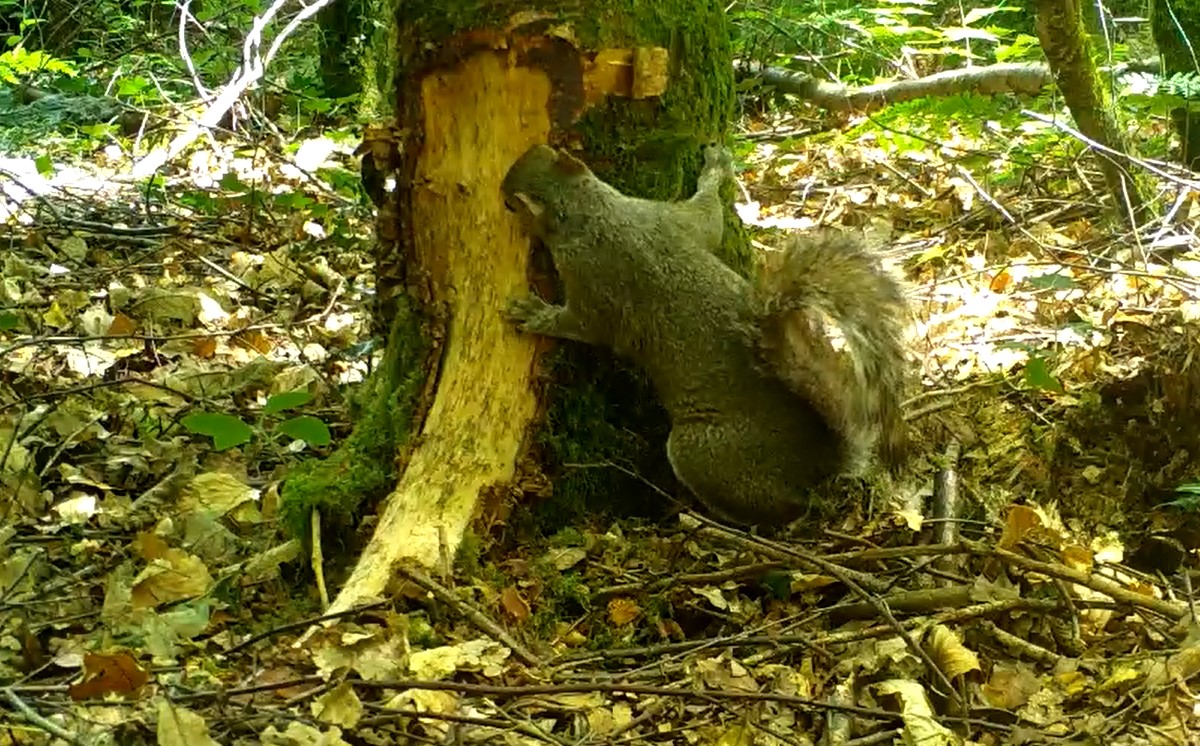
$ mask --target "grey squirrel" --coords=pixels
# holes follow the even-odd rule
[[[672,422],[666,453],[676,476],[716,515],[743,524],[769,526],[792,521],[808,509],[809,489],[834,476],[862,470],[875,450],[891,465],[899,462],[904,440],[900,403],[906,376],[902,337],[905,306],[899,286],[855,240],[838,234],[796,238],[770,261],[756,284],[740,276],[713,253],[721,242],[725,218],[718,188],[732,173],[731,155],[719,146],[709,146],[695,196],[675,203],[630,198],[599,179],[577,158],[541,144],[526,151],[508,171],[501,186],[508,207],[519,213],[526,230],[548,247],[562,283],[566,304],[553,305],[534,295],[511,301],[506,313],[521,331],[608,347],[646,370]]]

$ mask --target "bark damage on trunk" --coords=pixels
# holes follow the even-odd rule
[[[329,612],[342,611],[381,593],[403,563],[427,568],[450,561],[472,519],[502,510],[521,481],[523,443],[539,413],[538,348],[546,343],[517,333],[501,314],[509,300],[529,291],[530,242],[504,204],[500,188],[506,170],[529,146],[541,142],[563,144],[584,110],[613,94],[638,98],[660,95],[666,86],[669,55],[663,48],[581,50],[567,26],[551,24],[547,19],[512,17],[505,28],[422,40],[433,44],[401,46],[403,77],[397,92],[394,152],[377,160],[388,166],[397,186],[380,205],[380,314],[389,321],[401,312],[400,294],[412,297],[423,307],[421,336],[433,347],[425,362],[426,381],[407,446],[401,449],[399,481],[384,505],[372,538]]]

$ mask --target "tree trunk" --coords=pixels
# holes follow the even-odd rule
[[[1197,61],[1200,54],[1195,45],[1200,44],[1200,3],[1195,0],[1152,0],[1150,14],[1152,34],[1161,59],[1162,69],[1167,75],[1182,74],[1200,75],[1200,65]],[[1180,158],[1182,163],[1193,171],[1200,171],[1200,113],[1179,106],[1170,113],[1180,140]]]
[[[573,148],[600,176],[629,194],[673,200],[691,195],[699,169],[702,143],[723,138],[733,110],[732,56],[721,2],[710,0],[676,0],[651,4],[622,0],[530,7],[499,1],[479,4],[473,17],[444,2],[399,3],[395,12],[397,51],[394,125],[373,128],[364,147],[397,186],[384,194],[378,211],[378,322],[391,329],[387,370],[373,380],[363,419],[344,451],[319,468],[290,481],[284,509],[292,520],[304,520],[310,508],[345,515],[345,483],[378,488],[381,451],[394,450],[401,468],[372,538],[333,609],[343,609],[382,590],[399,562],[429,567],[453,554],[473,517],[502,518],[506,507],[540,472],[525,453],[545,409],[538,367],[549,342],[518,334],[501,314],[509,299],[528,293],[529,281],[550,282],[531,266],[530,240],[504,205],[499,186],[508,168],[533,143]],[[731,255],[744,262],[747,244],[741,230],[727,231]],[[657,462],[666,463],[659,440]]]
[[[1036,0],[1036,24],[1041,44],[1060,91],[1081,133],[1089,139],[1119,154],[1128,152],[1121,131],[1111,115],[1111,103],[1105,93],[1090,53],[1090,46],[1081,18],[1079,0]],[[1144,203],[1136,182],[1112,156],[1097,151],[1096,157],[1109,191],[1113,196],[1117,213],[1127,222],[1135,222],[1142,212]]]

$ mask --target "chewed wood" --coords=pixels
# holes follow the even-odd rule
[[[445,304],[449,314],[435,398],[400,481],[388,499],[372,539],[331,611],[343,610],[382,592],[400,562],[429,567],[455,552],[481,494],[491,486],[512,480],[522,440],[538,408],[532,384],[535,340],[516,333],[500,313],[508,299],[526,292],[529,241],[503,203],[500,185],[507,168],[532,144],[548,139],[550,81],[542,71],[514,65],[503,50],[473,54],[455,68],[433,72],[421,83],[424,139],[411,194],[400,196],[412,200],[414,255],[429,278],[435,302]]]

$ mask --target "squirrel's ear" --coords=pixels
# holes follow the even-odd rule
[[[564,150],[557,150],[558,159],[556,164],[557,168],[566,174],[573,176],[591,172],[583,162]]]

